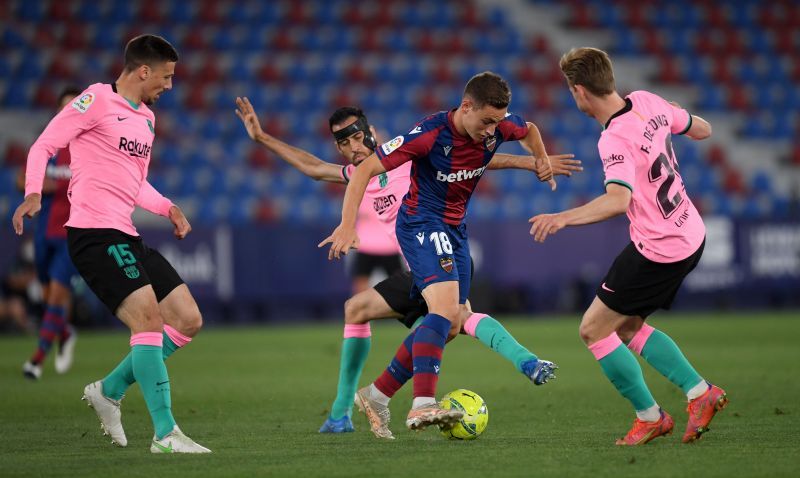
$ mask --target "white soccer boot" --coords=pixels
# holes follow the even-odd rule
[[[29,361],[26,361],[23,365],[23,373],[25,377],[34,380],[39,380],[42,375],[42,365],[36,365]]]
[[[390,418],[390,411],[388,406],[382,404],[372,398],[370,392],[369,385],[358,390],[356,394],[356,401],[359,411],[365,413],[370,424],[371,430],[376,437],[384,439],[393,439],[395,438],[389,428]]]
[[[55,369],[58,374],[63,374],[70,370],[73,363],[75,344],[77,340],[77,334],[73,326],[67,326],[71,332],[69,338],[60,345],[55,357]]]
[[[189,453],[193,454],[206,453],[211,453],[211,450],[200,445],[188,437],[175,425],[172,431],[159,441],[154,435],[150,449],[151,453]]]
[[[127,447],[127,439],[121,421],[121,401],[114,400],[103,395],[102,381],[97,381],[88,385],[84,389],[84,393],[82,400],[87,401],[89,407],[94,409],[101,423],[101,429],[104,435],[110,436],[112,440],[112,444],[122,447]]]

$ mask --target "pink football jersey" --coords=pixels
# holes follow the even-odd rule
[[[400,248],[396,238],[395,225],[397,214],[404,196],[409,191],[411,161],[399,167],[374,177],[369,182],[359,210],[357,229],[361,245],[359,251],[376,254],[391,254],[400,253]],[[355,168],[352,164],[342,168],[343,176],[347,182]],[[362,220],[369,217],[366,222]]]
[[[25,195],[41,192],[47,161],[55,152],[69,145],[71,156],[70,167],[72,174],[68,195],[71,204],[70,215],[66,226],[81,228],[112,228],[131,235],[138,235],[130,218],[136,204],[161,216],[168,216],[172,203],[156,191],[146,180],[154,136],[154,114],[145,104],[134,105],[117,93],[113,85],[97,83],[92,85],[54,117],[31,148],[27,159]]]
[[[657,95],[644,91],[635,91],[626,98],[626,107],[611,117],[601,135],[598,146],[605,173],[605,184],[616,183],[632,190],[632,198],[627,214],[630,221],[630,237],[642,255],[655,262],[670,263],[684,259],[697,251],[705,236],[705,227],[703,221],[688,195],[679,171],[671,140],[673,134],[685,134],[691,126],[691,117],[688,112],[669,103]]]

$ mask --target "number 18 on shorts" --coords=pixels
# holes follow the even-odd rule
[[[404,256],[408,262],[414,281],[412,296],[417,295],[430,284],[447,281],[458,281],[460,303],[464,303],[469,294],[471,270],[470,254],[465,225],[453,226],[438,220],[429,220],[398,214],[396,234]]]

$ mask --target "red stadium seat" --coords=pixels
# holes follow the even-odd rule
[[[682,74],[677,59],[671,56],[665,56],[660,58],[659,65],[659,71],[656,77],[656,80],[662,83],[669,84],[674,84],[681,83],[683,79]]]
[[[73,77],[74,73],[70,63],[61,50],[53,56],[53,60],[48,67],[46,74],[51,77],[61,79],[68,79]]]
[[[201,85],[194,85],[189,91],[185,97],[184,102],[185,107],[192,110],[201,110],[206,109],[208,105],[205,93],[205,88]]]
[[[55,32],[51,25],[39,25],[33,38],[33,44],[38,48],[48,48],[56,46],[59,42]]]
[[[162,23],[164,16],[161,7],[163,2],[156,0],[144,0],[139,8],[138,15],[139,20],[146,23]]]
[[[215,25],[222,23],[222,16],[219,11],[219,9],[223,2],[220,2],[216,0],[204,0],[198,10],[198,19],[204,23]]]
[[[800,145],[796,145],[790,154],[789,160],[792,165],[800,167]]]
[[[186,34],[182,40],[181,44],[184,48],[196,50],[205,50],[208,46],[205,38],[203,34],[202,29],[198,28],[191,28],[187,30]]]
[[[218,82],[223,76],[218,65],[218,59],[212,56],[207,56],[204,62],[198,66],[191,76],[192,82],[198,82],[201,84],[208,84]]]
[[[260,200],[257,204],[255,208],[255,220],[260,223],[272,223],[278,221],[278,215],[272,203],[269,199],[264,198]]]
[[[27,147],[16,141],[12,140],[7,143],[4,155],[4,166],[11,167],[23,166],[26,164],[27,156]],[[47,105],[52,108],[54,101]]]
[[[275,163],[270,154],[267,150],[259,145],[253,145],[247,157],[247,161],[250,166],[257,169],[266,169],[270,170],[275,168]]]
[[[44,109],[53,108],[58,100],[58,99],[52,85],[43,83],[36,88],[36,92],[33,96],[33,103],[38,107]]]
[[[76,50],[85,48],[87,43],[86,34],[86,29],[85,25],[74,23],[69,23],[61,42],[62,46],[69,49],[76,49]]]
[[[52,1],[50,5],[47,16],[51,22],[53,20],[66,21],[70,20],[73,16],[73,3],[68,1]]]
[[[747,189],[741,173],[737,170],[729,167],[724,169],[723,176],[723,187],[726,192],[734,194],[744,194]]]
[[[738,83],[734,83],[728,87],[728,104],[730,108],[740,111],[745,111],[751,109],[752,105],[752,96],[748,88]]]
[[[727,166],[727,157],[724,149],[718,144],[714,144],[710,146],[707,152],[707,159],[709,164],[713,166],[722,167]]]

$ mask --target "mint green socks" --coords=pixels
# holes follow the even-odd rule
[[[352,415],[352,409],[359,379],[371,346],[371,331],[369,323],[363,324],[345,324],[344,331],[344,338],[341,352],[339,378],[337,389],[337,396],[332,406],[330,416],[336,420]]]
[[[639,354],[653,367],[688,395],[691,389],[704,381],[692,366],[674,341],[666,334],[648,325],[644,324],[628,345],[629,349]]]
[[[615,332],[607,337],[589,346],[590,350],[598,361],[603,371],[619,393],[629,400],[637,412],[652,409],[656,403],[644,380],[641,368],[634,355],[625,346]]]
[[[114,400],[120,400],[124,395],[127,390],[136,380],[134,376],[132,362],[132,351],[119,363],[117,367],[102,380],[103,391],[103,395]],[[166,360],[171,355],[179,348],[164,331],[163,335],[162,360]]]
[[[538,357],[520,344],[517,341],[499,322],[490,316],[483,314],[475,313],[470,316],[464,325],[464,330],[467,334],[476,338],[492,350],[496,352],[511,362],[515,366],[518,371],[522,372],[521,364],[526,361],[534,359],[538,359]]]
[[[139,384],[154,426],[156,438],[161,439],[173,430],[176,424],[171,412],[171,399],[168,373],[163,358],[162,343],[162,334],[155,332],[144,332],[135,334],[131,338],[132,349],[130,355],[133,375]]]

